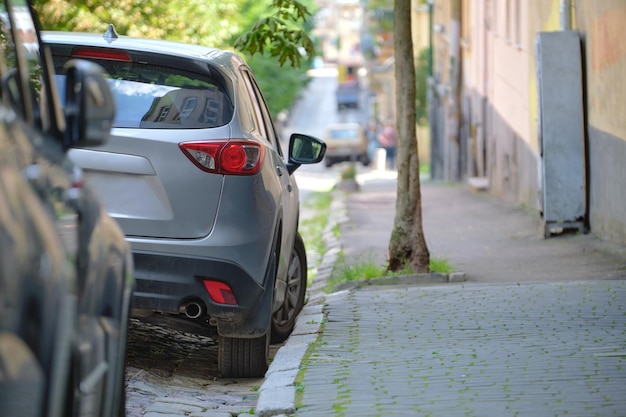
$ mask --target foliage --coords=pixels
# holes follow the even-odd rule
[[[301,65],[283,65],[270,50],[266,49],[262,52],[258,50],[246,50],[242,42],[245,37],[253,32],[260,22],[277,15],[275,8],[275,0],[256,1],[248,0],[242,4],[241,17],[242,32],[235,35],[231,41],[245,56],[248,63],[253,71],[268,104],[270,111],[275,120],[280,112],[290,108],[300,93],[306,86],[309,80],[306,74],[307,66]],[[300,10],[305,17],[309,17],[315,6],[312,0],[301,0],[293,10]],[[312,29],[312,19],[305,19],[301,24],[304,32],[309,33]],[[289,11],[288,5],[290,1],[280,1],[285,11]],[[302,59],[299,51],[297,59]],[[294,20],[291,24],[295,27],[296,23]]]
[[[271,114],[276,117],[278,113],[289,108],[307,83],[306,66],[301,65],[303,56],[299,49],[299,42],[311,59],[316,49],[308,35],[312,28],[311,11],[314,5],[312,0],[230,0],[226,2],[201,0],[173,0],[166,2],[155,0],[121,0],[114,2],[107,0],[33,0],[44,30],[53,30],[103,33],[111,22],[121,35],[168,40],[228,49],[234,47],[244,54],[255,75],[269,105]],[[289,60],[290,66],[284,65]]]
[[[340,178],[343,180],[356,178],[356,168],[354,163],[350,163],[344,167],[341,171],[340,174]]]
[[[310,61],[315,54],[315,47],[312,39],[304,31],[297,27],[299,21],[306,22],[311,13],[304,4],[296,0],[272,0],[272,7],[275,11],[272,15],[260,18],[249,30],[235,41],[235,47],[252,55],[258,53],[263,54],[266,50],[273,57],[278,57],[278,61],[282,67],[288,61],[295,67],[301,67],[302,52],[301,47]]]
[[[156,0],[87,0],[34,0],[34,5],[39,15],[43,30],[54,30],[104,33],[109,24],[114,24],[118,33],[131,36],[171,40],[189,43],[222,47],[236,34],[241,32],[240,7],[242,0],[230,0],[226,2],[199,0],[171,0],[167,2]]]
[[[421,50],[418,56],[416,68],[416,120],[419,126],[424,126],[428,124],[428,110],[427,95],[428,87],[429,67],[428,58],[430,49],[426,48]]]
[[[291,107],[300,93],[306,86],[310,79],[306,74],[307,68],[287,66],[281,67],[274,57],[258,54],[251,57],[246,57],[247,62],[253,71],[266,100],[273,118],[276,119],[278,113]]]

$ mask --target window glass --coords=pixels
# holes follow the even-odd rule
[[[241,69],[242,75],[246,88],[245,94],[247,98],[245,100],[250,102],[250,110],[253,115],[255,119],[255,124],[257,128],[260,133],[264,138],[268,138],[267,130],[265,124],[263,120],[263,115],[257,98],[253,81],[252,82],[249,72],[245,69]]]
[[[259,87],[251,73],[244,71],[250,85],[251,91],[252,91],[256,100],[258,110],[261,114],[261,118],[266,132],[265,136],[268,140],[282,157],[282,150],[267,106]]]
[[[339,130],[331,130],[328,135],[329,139],[339,139],[358,138],[359,136],[359,131],[356,129],[341,129]]]
[[[202,75],[160,66],[105,60],[93,60],[105,68],[111,90],[115,98],[117,111],[113,126],[125,128],[184,129],[219,127],[229,123],[233,116],[233,104],[227,93],[214,80]],[[63,95],[65,90],[65,78],[62,74],[66,59],[55,57],[55,65],[56,79],[60,94]]]

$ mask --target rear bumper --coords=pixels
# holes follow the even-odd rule
[[[264,279],[264,286],[258,283],[242,269],[235,264],[219,260],[141,252],[134,252],[135,289],[133,297],[133,311],[149,311],[179,316],[184,316],[185,307],[190,303],[198,303],[201,307],[201,314],[194,320],[204,322],[208,327],[208,321],[217,326],[218,334],[229,337],[255,337],[263,335],[268,330],[271,314],[271,305],[273,286],[273,279]],[[208,279],[225,283],[231,288],[236,300],[236,305],[219,304],[211,298],[204,286],[203,281]]]

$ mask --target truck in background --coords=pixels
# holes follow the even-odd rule
[[[338,84],[336,92],[337,108],[338,112],[344,108],[358,108],[359,104],[360,88],[358,76],[358,65],[342,63],[337,64],[338,73],[337,77]]]

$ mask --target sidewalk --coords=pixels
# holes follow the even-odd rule
[[[431,257],[446,259],[457,269],[464,272],[468,282],[539,282],[587,279],[626,279],[626,248],[598,240],[591,234],[578,236],[571,234],[544,239],[539,213],[494,199],[485,192],[474,191],[463,185],[453,185],[424,181],[421,186],[423,227]],[[341,243],[347,259],[372,258],[386,265],[388,243],[394,220],[396,195],[396,180],[390,173],[379,173],[375,171],[361,178],[361,191],[348,195],[347,204],[349,221],[341,226]]]
[[[395,211],[396,180],[391,173],[376,172],[358,177],[362,190],[348,194],[336,193],[328,231],[337,222],[341,229],[339,241],[327,232],[329,250],[309,291],[309,300],[289,341],[279,350],[261,387],[256,412],[258,416],[290,415],[307,416],[386,416],[390,415],[483,416],[626,415],[626,248],[597,240],[591,235],[544,238],[538,215],[465,187],[422,182],[423,226],[431,256],[448,260],[459,272],[466,282],[409,285],[395,281],[325,295],[322,288],[341,250],[348,260],[373,260],[384,265]],[[313,344],[302,382],[296,387],[295,380],[309,345]],[[301,408],[295,410],[296,394]]]

